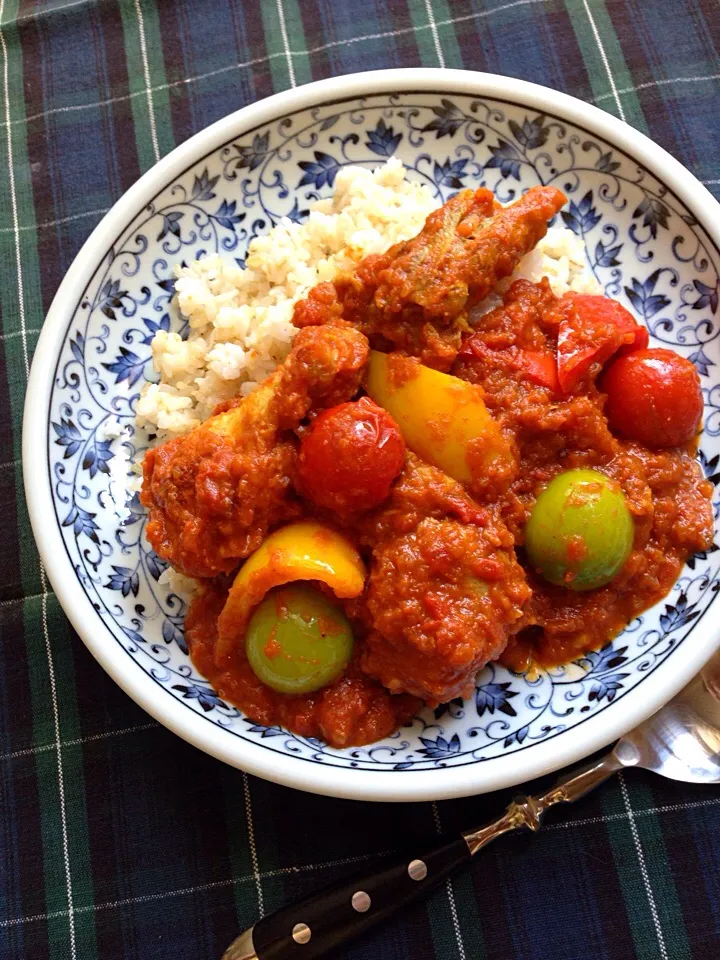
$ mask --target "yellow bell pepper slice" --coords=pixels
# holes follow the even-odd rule
[[[350,598],[360,595],[364,587],[366,573],[362,558],[349,540],[330,527],[313,521],[300,521],[278,529],[268,536],[261,545],[244,563],[236,576],[218,621],[218,639],[215,652],[216,662],[231,653],[238,640],[243,637],[252,611],[270,589],[291,581],[312,580],[325,582],[339,598]]]
[[[480,388],[461,379],[424,366],[401,354],[371,351],[366,386],[368,394],[395,419],[409,448],[425,461],[436,466],[451,477],[476,489],[482,488],[487,476],[511,476],[515,470],[515,459],[508,443],[486,406]]]

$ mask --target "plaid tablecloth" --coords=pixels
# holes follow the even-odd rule
[[[0,0],[0,960],[215,960],[235,933],[259,915],[406,841],[479,823],[505,806],[507,795],[398,808],[309,797],[250,778],[193,749],[153,722],[107,678],[74,634],[41,574],[23,497],[20,446],[22,408],[29,363],[49,303],[77,251],[100,217],[142,173],[175,145],[232,110],[292,85],[354,71],[395,66],[464,67],[516,76],[559,88],[622,117],[671,151],[720,197],[720,5],[714,0],[223,0]],[[537,837],[509,837],[495,844],[467,871],[388,928],[343,952],[347,958],[431,960],[642,960],[720,957],[720,794],[636,773],[612,782],[576,807],[557,814]]]

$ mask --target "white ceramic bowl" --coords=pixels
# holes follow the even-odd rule
[[[670,156],[634,129],[591,106],[543,87],[493,75],[423,69],[384,71],[332,79],[283,93],[236,112],[184,143],[139,180],[100,223],[75,260],[53,302],[35,354],[25,409],[23,471],[32,524],[48,576],[70,620],[94,656],[123,689],[158,720],[197,747],[250,773],[305,790],[351,798],[399,801],[437,799],[494,790],[540,775],[577,760],[615,739],[661,706],[699,670],[719,643],[717,553],[692,558],[671,594],[601,652],[532,680],[490,665],[479,679],[475,698],[427,712],[381,744],[344,750],[254,724],[220,699],[189,662],[182,637],[183,603],[157,582],[162,566],[143,541],[143,514],[135,501],[129,519],[120,521],[113,502],[112,467],[119,449],[130,455],[142,441],[133,428],[133,404],[149,368],[149,340],[157,326],[177,321],[168,316],[173,263],[210,251],[241,258],[249,238],[282,215],[300,216],[315,196],[328,193],[338,169],[348,162],[375,165],[394,152],[443,199],[460,187],[486,182],[504,203],[535,182],[554,182],[569,194],[563,220],[586,239],[591,267],[610,294],[624,301],[647,323],[653,337],[692,358],[701,373],[706,402],[702,465],[717,487],[720,425],[720,353],[717,323],[720,253],[720,207],[695,178]],[[111,439],[105,429],[117,420],[130,428],[124,439]]]

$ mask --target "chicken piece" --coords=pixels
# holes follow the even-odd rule
[[[410,693],[433,704],[471,693],[478,670],[501,654],[530,594],[525,575],[514,556],[512,536],[491,511],[477,505],[457,482],[411,455],[387,505],[368,519],[359,536],[362,543],[373,548],[373,561],[361,615],[368,630],[361,667],[394,693]]]
[[[150,509],[146,534],[155,551],[176,569],[190,576],[204,578],[233,571],[238,562],[256,549],[271,526],[277,526],[300,513],[292,494],[291,478],[297,452],[293,430],[312,408],[331,406],[350,399],[358,388],[369,356],[367,338],[343,322],[299,331],[287,358],[253,394],[225,405],[223,410],[189,433],[150,450],[145,458],[141,502]]]
[[[513,204],[503,209],[495,203],[492,193],[484,188],[461,191],[428,217],[422,230],[415,238],[393,247],[384,254],[368,257],[360,263],[351,277],[315,287],[307,299],[295,305],[294,321],[297,326],[317,324],[339,316],[359,327],[379,349],[396,348],[421,359],[424,364],[448,371],[460,346],[461,334],[468,330],[467,311],[490,293],[499,281],[511,274],[522,257],[546,234],[547,223],[566,201],[565,194],[553,187],[533,187]]]

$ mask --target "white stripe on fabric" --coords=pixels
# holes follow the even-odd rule
[[[674,812],[678,812],[705,807],[711,807],[720,805],[720,798],[700,801],[693,801],[682,804],[663,805],[639,810],[633,810],[633,814],[636,819],[645,816]],[[627,811],[623,813],[611,814],[603,816],[587,818],[571,819],[565,822],[547,825],[542,830],[547,831],[560,830],[630,819]]]
[[[17,604],[20,604],[27,600],[33,600],[41,598],[44,594],[38,593],[25,596],[17,597],[8,600],[0,601],[0,608],[7,607]],[[17,334],[10,334],[7,336],[14,336]],[[16,461],[20,463],[20,460]]]
[[[7,136],[8,174],[10,192],[12,225],[9,229],[13,234],[15,241],[15,257],[18,288],[18,304],[20,323],[20,334],[22,338],[23,360],[27,376],[29,372],[29,357],[27,347],[27,336],[25,310],[23,273],[19,234],[20,230],[19,222],[12,143],[9,82],[9,57],[5,38],[4,30],[0,29],[0,46],[3,56],[3,80],[5,123]],[[0,24],[2,24],[4,0],[0,0]]]
[[[293,60],[293,53],[290,49],[283,5],[282,0],[276,0],[276,6],[285,56],[287,64],[289,82],[291,87],[296,87],[296,81]]]
[[[135,0],[134,4],[138,25],[140,46],[147,102],[151,139],[155,161],[159,161],[160,157],[159,144],[155,116],[150,72],[145,33],[144,18],[141,4],[141,0]]]
[[[82,5],[87,5],[87,0],[72,0],[72,2],[56,6],[47,6],[39,10],[35,11],[32,15],[23,17],[17,18],[16,23],[20,23],[27,22],[35,18],[38,13],[43,14],[52,14],[70,9]]]
[[[614,99],[617,107],[620,118],[624,121],[626,119],[624,111],[605,49],[593,16],[589,6],[588,0],[583,0],[583,5],[589,21],[594,38],[601,56],[612,92],[611,95]]]
[[[458,951],[459,960],[466,960],[466,956],[452,882],[450,878],[445,881],[445,885]],[[434,823],[438,834],[442,835],[442,825],[438,806],[436,802],[432,802],[431,805]]]
[[[41,222],[36,224],[20,225],[17,229],[22,232],[27,231],[33,231],[45,229],[93,216],[103,215],[109,211],[108,207],[85,211],[54,220]],[[14,233],[14,228],[0,228],[0,234],[9,233]]]
[[[42,592],[41,618],[51,696],[53,721],[57,759],[57,776],[59,799],[63,860],[68,908],[69,946],[72,960],[77,958],[75,927],[73,912],[73,897],[68,835],[65,788],[60,731],[59,710],[54,662],[48,629],[47,608],[48,585],[43,564],[39,561]],[[13,151],[10,118],[9,57],[4,31],[0,27],[0,47],[3,57],[3,80],[7,146],[7,158],[12,220],[13,224],[18,303],[25,375],[27,380],[30,371],[25,314],[24,286]],[[3,19],[4,0],[0,0],[0,25]]]
[[[220,880],[183,888],[100,903],[95,905],[81,906],[76,909],[75,914],[83,914],[164,900],[254,882],[254,875],[248,875],[243,877]],[[261,873],[261,879],[269,879],[280,876],[294,875],[361,863],[388,855],[391,851],[380,852],[352,857],[347,857],[315,864],[305,864],[298,866],[279,868]],[[23,917],[0,920],[0,929],[67,916],[67,911],[59,910],[47,913],[30,915]]]
[[[24,332],[20,330],[0,334],[0,342],[7,340],[13,339],[19,336],[34,334],[38,334],[41,328],[26,328]],[[16,462],[20,462],[19,458]]]
[[[123,735],[161,728],[162,724],[155,722],[146,723],[78,738],[63,741],[61,745],[63,749],[88,743],[109,739]],[[13,760],[19,758],[33,755],[55,749],[55,744],[46,744],[41,746],[27,748],[0,755],[0,762]]]
[[[616,93],[620,95],[659,86],[690,83],[695,83],[720,79],[720,73],[715,74],[668,78],[643,82],[639,84],[617,90]],[[596,102],[611,98],[614,94],[610,93],[600,95],[596,98]]]
[[[622,770],[618,775],[624,804],[628,815],[629,823],[637,855],[640,870],[656,934],[659,949],[662,960],[669,960],[663,932],[651,883],[643,849],[630,799],[629,793]]]
[[[242,775],[249,848],[251,859],[252,869],[256,887],[259,915],[264,916],[264,899],[256,845],[249,777],[244,771]]]
[[[440,41],[437,24],[434,17],[434,13],[432,7],[432,0],[425,0],[425,4],[428,20],[428,24],[432,33],[438,63],[441,68],[445,68],[446,64]]]

